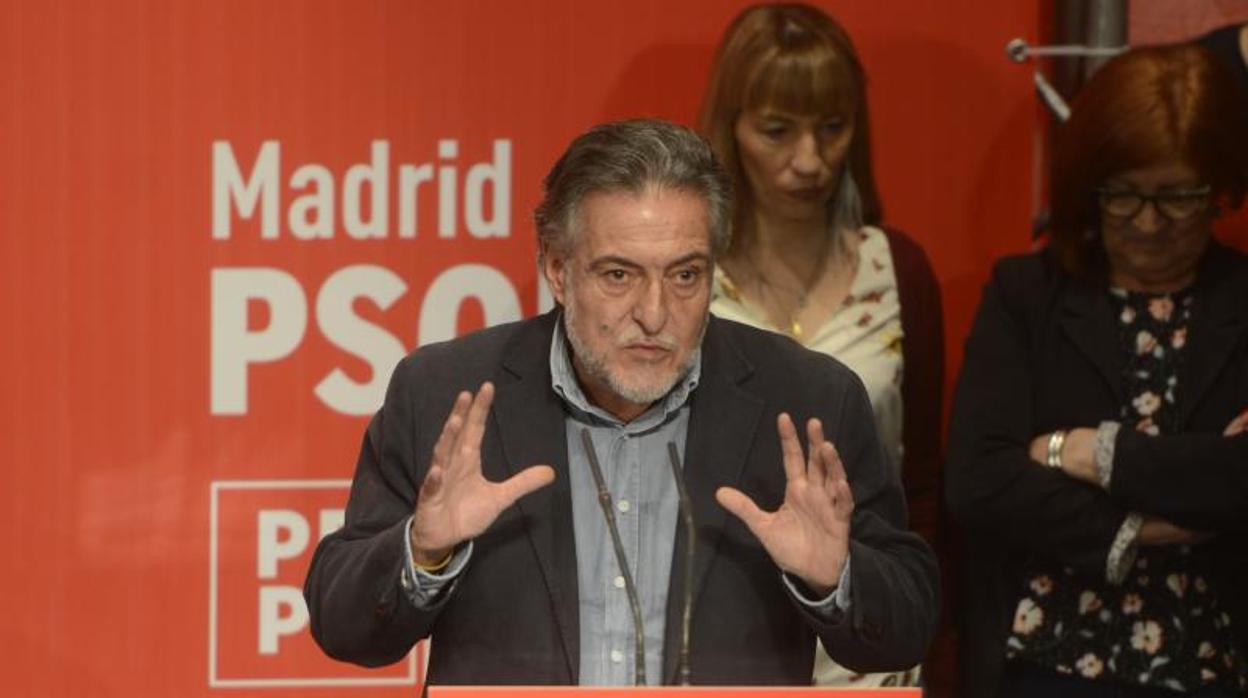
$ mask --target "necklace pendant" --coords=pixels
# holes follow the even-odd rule
[[[803,335],[803,329],[801,324],[797,320],[792,320],[790,329],[793,336],[799,338]]]

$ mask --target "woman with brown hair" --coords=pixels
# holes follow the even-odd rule
[[[943,335],[939,290],[923,249],[900,232],[880,227],[882,209],[872,171],[865,73],[846,31],[820,10],[800,3],[747,7],[730,25],[719,48],[699,119],[700,129],[735,180],[734,240],[715,273],[712,313],[788,335],[809,348],[833,355],[856,372],[868,390],[881,440],[905,482],[912,526],[939,551],[940,442]],[[815,663],[817,684],[907,685],[917,680],[917,671],[865,676],[840,668],[821,649]]]
[[[994,269],[969,338],[952,415],[947,496],[952,510],[968,531],[963,605],[964,670],[969,696],[1236,696],[1245,692],[1248,624],[1248,433],[1248,258],[1210,239],[1218,212],[1241,206],[1248,183],[1248,150],[1235,89],[1209,52],[1193,45],[1134,49],[1105,64],[1073,102],[1071,119],[1057,132],[1051,170],[1052,241],[1038,253],[1004,259]]]

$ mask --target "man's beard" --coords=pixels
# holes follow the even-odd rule
[[[621,376],[614,375],[609,369],[607,361],[608,350],[595,354],[579,335],[575,322],[575,312],[573,304],[564,305],[564,328],[575,358],[589,377],[603,383],[617,396],[635,405],[649,405],[664,397],[679,381],[689,373],[698,357],[698,352],[692,350],[682,365],[678,366],[668,378],[646,385],[627,385]],[[679,347],[679,343],[668,335],[662,334],[652,337],[644,337],[649,341],[659,343],[674,351]],[[709,311],[702,324],[698,339],[699,347],[705,333],[709,318]],[[611,340],[615,348],[636,338],[631,337],[622,342],[615,336]]]

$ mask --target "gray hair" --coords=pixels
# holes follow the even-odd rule
[[[539,243],[539,261],[551,250],[565,254],[569,252],[576,232],[578,208],[587,195],[605,192],[625,192],[640,194],[649,188],[668,189],[696,194],[706,201],[710,226],[712,254],[717,256],[727,249],[731,236],[731,180],[715,158],[709,144],[690,129],[663,120],[639,119],[610,123],[594,127],[574,140],[544,179],[544,198],[534,211]]]
[[[850,250],[848,236],[858,232],[865,224],[861,196],[850,167],[846,164],[842,169],[838,191],[830,205],[832,246],[835,254],[847,254]]]
[[[857,184],[854,178],[850,167],[846,165],[842,169],[839,187],[832,208],[832,220],[834,227],[838,230],[857,231],[865,225],[862,200]]]

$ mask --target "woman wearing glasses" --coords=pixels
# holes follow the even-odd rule
[[[1220,212],[1242,204],[1248,175],[1248,149],[1234,91],[1210,54],[1194,45],[1135,49],[1107,63],[1075,100],[1071,118],[1056,135],[1051,176],[1052,238],[1044,251],[999,262],[987,287],[969,340],[953,408],[946,496],[968,532],[963,606],[964,672],[969,696],[1236,696],[1245,692],[1248,630],[1248,340],[1248,258],[1211,240],[1212,223]]]

